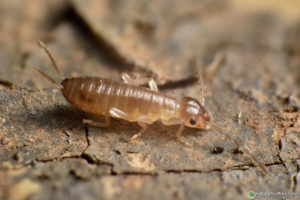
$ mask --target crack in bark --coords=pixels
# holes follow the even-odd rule
[[[92,160],[90,159],[86,156],[85,152],[88,148],[90,146],[90,142],[88,132],[88,127],[86,127],[84,128],[85,132],[86,142],[86,147],[79,155],[69,156],[64,156],[48,159],[37,159],[34,161],[45,162],[60,161],[66,159],[74,158],[76,159],[80,158],[85,160],[90,164],[95,164],[95,163],[90,161]],[[65,131],[62,132],[65,134],[68,138],[68,136],[65,132]],[[64,154],[65,153],[61,154],[64,155]]]
[[[225,168],[226,169],[217,168],[209,170],[199,170],[195,169],[177,170],[164,170],[168,173],[203,173],[220,172],[238,171],[240,170],[245,171],[251,168],[261,168],[258,166],[253,165],[255,164],[246,164],[242,165],[239,165],[231,167]],[[267,163],[263,165],[265,166],[273,166],[282,165],[282,163],[280,162],[275,162],[271,163]]]
[[[179,174],[184,173],[203,173],[222,172],[241,171],[245,171],[251,168],[258,168],[260,167],[253,165],[255,164],[250,164],[238,165],[222,169],[223,168],[216,168],[209,170],[187,169],[178,170],[176,169],[164,170],[160,172],[136,172],[130,171],[116,172],[113,168],[113,164],[108,162],[100,161],[96,162],[94,158],[93,160],[88,154],[83,153],[82,155],[77,156],[73,156],[59,157],[48,159],[38,159],[34,160],[30,163],[22,166],[22,167],[6,169],[8,170],[12,170],[25,168],[29,166],[33,166],[37,162],[41,162],[45,163],[49,162],[60,161],[73,158],[74,159],[82,159],[86,160],[89,164],[102,165],[107,165],[111,166],[111,175],[138,175],[153,176],[157,176],[166,173],[175,173]],[[299,172],[300,174],[300,167],[297,163],[296,165],[297,169],[297,174],[291,178],[293,182],[292,191],[296,191],[297,182],[296,177]],[[273,166],[282,165],[283,160],[282,162],[278,162],[268,163],[264,164],[264,166]]]
[[[44,162],[44,163],[56,161],[61,161],[67,159],[73,159],[71,158],[76,159],[82,159],[86,160],[83,156],[82,158],[82,154],[78,155],[68,156],[57,157],[49,159],[37,159],[33,161],[36,162]]]
[[[113,163],[106,162],[98,159],[93,158],[93,156],[91,156],[91,155],[84,152],[83,152],[81,156],[80,157],[80,158],[85,159],[88,163],[92,164],[101,165],[108,165],[113,167]]]
[[[87,146],[83,152],[81,153],[80,158],[84,159],[85,160],[90,164],[96,164],[107,165],[111,166],[111,173],[113,173],[113,164],[111,163],[106,162],[102,161],[97,162],[91,155],[86,153],[87,150],[91,144],[91,142],[89,138],[89,130],[87,125],[84,127],[85,133],[86,138]]]
[[[0,80],[0,85],[5,86],[3,87],[7,88],[11,90],[15,88],[14,84],[12,82],[4,80]]]
[[[82,151],[82,155],[83,155],[90,145],[89,132],[88,126],[84,126],[85,133],[87,146],[83,152]]]
[[[217,168],[209,170],[202,170],[192,169],[176,170],[165,170],[165,172],[170,173],[204,173],[221,172],[238,171],[245,171],[250,168],[258,168],[251,164],[247,164],[249,165],[242,165],[230,167],[222,169],[221,168]]]
[[[216,168],[209,170],[201,170],[193,169],[175,170],[166,170],[166,172],[171,173],[203,173],[220,172],[238,171],[241,171],[239,170],[245,171],[251,168],[259,168],[259,166],[255,166],[254,164],[246,164],[242,165],[239,165],[226,168],[222,169],[223,168]],[[277,163],[269,163],[271,164],[266,164],[265,166],[277,165]]]
[[[296,192],[298,181],[297,180],[297,176],[300,172],[300,168],[299,163],[298,165],[295,161],[296,167],[296,174],[294,176],[293,175],[291,179],[292,183],[291,190],[292,192]]]
[[[280,155],[281,149],[282,147],[281,138],[278,142],[278,148],[279,150],[276,156],[279,160],[279,161],[283,166],[287,172],[288,173],[290,173],[288,169],[283,161],[283,160]]]
[[[276,161],[275,162],[263,164],[266,166],[271,166],[282,165],[283,160],[282,162],[278,161],[280,162]]]
[[[119,172],[115,172],[112,168],[112,174],[110,174],[115,176],[122,175],[129,175],[129,176],[131,175],[136,176],[134,175],[151,176],[157,176],[161,174],[158,172],[137,172],[129,171]]]

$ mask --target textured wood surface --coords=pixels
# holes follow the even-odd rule
[[[27,3],[14,0],[0,2],[0,199],[202,199],[248,199],[248,192],[287,192],[291,198],[300,198],[300,41],[300,18],[298,1],[269,1],[262,3],[258,0],[242,4],[238,0],[218,1],[143,0],[113,1],[105,0],[67,1],[33,0]],[[70,106],[64,99],[59,90],[34,72],[33,66],[56,78],[50,62],[42,50],[35,45],[36,40],[43,40],[52,52],[64,77],[96,76],[120,80],[121,73],[125,72],[136,78],[154,77],[161,91],[179,99],[185,96],[199,97],[198,73],[200,69],[195,63],[195,59],[201,62],[201,70],[204,75],[204,90],[207,109],[211,111],[215,124],[223,131],[223,135],[214,130],[200,132],[186,127],[183,135],[192,146],[188,146],[176,141],[175,133],[177,126],[166,127],[159,122],[153,124],[145,134],[133,144],[129,143],[130,138],[141,129],[137,124],[115,119],[109,128],[84,127],[82,119],[90,116]],[[223,54],[224,58],[215,71],[213,63],[215,56]],[[266,169],[266,174],[244,149],[248,149]]]

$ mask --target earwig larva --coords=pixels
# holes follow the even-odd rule
[[[67,101],[72,105],[77,108],[88,113],[105,116],[105,122],[101,123],[90,120],[82,120],[86,123],[92,126],[107,127],[110,123],[110,117],[119,118],[132,122],[136,122],[143,128],[140,132],[131,137],[131,143],[145,131],[148,125],[160,119],[164,125],[180,125],[176,133],[176,137],[182,142],[187,143],[181,135],[185,126],[206,130],[210,128],[210,117],[203,105],[196,99],[189,97],[183,97],[179,103],[176,99],[158,91],[156,84],[152,78],[149,82],[150,89],[144,87],[140,87],[130,84],[131,80],[127,74],[122,76],[124,83],[97,77],[87,77],[63,78],[52,55],[44,44],[39,41],[38,45],[44,49],[48,55],[61,81],[60,84],[43,72],[37,69],[35,70],[38,72],[58,87]]]
[[[139,132],[131,137],[131,143],[143,134],[149,125],[156,121],[161,120],[164,125],[179,125],[176,135],[177,139],[188,145],[190,144],[181,136],[185,126],[203,130],[207,130],[212,127],[220,133],[222,133],[220,129],[212,124],[211,117],[208,112],[204,107],[204,101],[202,89],[200,87],[201,93],[200,102],[194,98],[185,96],[179,101],[158,91],[157,86],[152,78],[148,83],[150,89],[133,85],[130,77],[126,73],[122,77],[124,83],[97,77],[87,77],[63,78],[54,59],[48,49],[42,42],[38,41],[38,45],[45,50],[51,61],[61,81],[60,84],[42,71],[35,69],[40,74],[58,87],[67,101],[75,107],[85,112],[97,115],[101,115],[105,117],[105,122],[103,123],[85,119],[82,121],[90,126],[107,127],[110,123],[110,117],[119,118],[132,122],[137,122],[142,128]],[[243,147],[242,150],[247,153],[258,166],[266,173],[266,169],[253,155],[247,147]],[[227,134],[224,135],[233,141],[239,147],[238,141],[234,140]]]

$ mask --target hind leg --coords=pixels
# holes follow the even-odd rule
[[[158,91],[158,88],[156,83],[152,77],[149,82],[148,80],[148,82],[149,88],[154,91]]]
[[[91,126],[98,127],[108,127],[110,124],[110,116],[117,118],[126,119],[124,120],[130,121],[134,121],[134,119],[133,119],[125,113],[118,109],[114,108],[110,108],[108,112],[106,112],[105,117],[105,121],[103,122],[98,122],[88,119],[83,119],[83,123]]]
[[[103,122],[98,122],[88,119],[83,119],[83,123],[89,125],[89,126],[98,127],[104,127],[104,128],[109,126],[110,124],[110,117],[108,112],[105,116],[105,121]]]

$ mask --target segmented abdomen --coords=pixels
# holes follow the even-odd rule
[[[130,116],[133,119],[130,121],[137,121],[141,117],[145,117],[153,121],[160,120],[158,119],[166,120],[173,118],[177,118],[179,115],[179,104],[175,98],[169,97],[159,92],[153,91],[147,88],[139,87],[101,78],[84,77],[65,79],[61,84],[63,87],[62,92],[67,101],[74,106],[86,112],[100,115],[104,115],[111,108],[115,108],[120,110]]]

